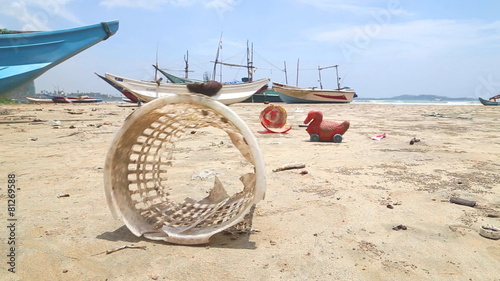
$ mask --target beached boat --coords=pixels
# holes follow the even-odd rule
[[[123,100],[123,101],[133,103],[137,103],[146,102],[141,100],[131,93],[116,83],[112,82],[115,80],[111,80],[97,73],[95,73],[98,77],[102,79],[113,87],[121,93],[121,94],[125,96],[125,97]]]
[[[204,82],[200,80],[190,79],[179,77],[169,73],[161,69],[155,65],[153,65],[154,68],[163,75],[172,83],[180,84],[195,83],[201,83]]]
[[[131,93],[141,100],[146,101],[150,101],[160,97],[176,94],[189,93],[188,84],[164,83],[149,82],[131,79],[107,73],[106,72],[105,77]],[[270,80],[267,77],[256,81],[244,83],[232,84],[223,84],[221,88],[216,95],[211,97],[226,105],[242,102],[264,87],[266,87]]]
[[[484,100],[486,99],[479,98],[479,100],[483,105],[488,106],[500,106],[500,102],[496,100],[498,100],[500,99],[500,95],[497,95],[492,97],[488,100]]]
[[[92,46],[108,38],[117,32],[119,25],[119,21],[111,21],[97,24],[64,30],[33,32],[9,31],[5,30],[0,35],[0,94],[7,92],[35,79],[51,68]]]
[[[40,104],[53,103],[53,102],[52,98],[40,98],[26,97],[26,101],[27,100],[32,103]]]
[[[55,96],[57,97],[53,97],[52,100],[55,103],[91,103],[102,102],[102,99],[100,98],[94,98],[86,96],[73,97],[59,96]]]
[[[292,86],[284,84],[273,82],[272,89],[279,93],[280,99],[286,103],[348,103],[352,102],[353,98],[357,96],[354,90],[349,88],[333,89],[304,88]]]
[[[283,102],[277,92],[270,89],[266,89],[256,93],[244,101],[242,102],[249,103],[270,103]]]
[[[282,102],[282,101],[277,93],[271,90],[267,89],[261,89],[261,90],[252,95],[246,99],[241,102],[249,103],[256,102],[254,103],[275,102]],[[167,78],[170,82],[179,84],[196,83],[201,83],[204,81],[197,80],[193,80],[180,77],[176,76],[165,71],[161,69],[154,65],[153,66],[154,68]],[[241,82],[244,83],[249,83],[247,82]]]

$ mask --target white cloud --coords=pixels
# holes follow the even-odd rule
[[[81,24],[82,22],[77,16],[67,9],[67,5],[74,0],[26,0],[18,1],[0,0],[0,14],[2,17],[9,18],[11,22],[16,21],[18,26],[24,30],[49,30],[51,20],[58,18],[62,18],[77,24]]]
[[[116,8],[120,7],[129,8],[140,8],[149,10],[153,10],[158,9],[165,5],[171,5],[175,6],[186,7],[196,5],[203,5],[204,7],[216,10],[220,12],[224,12],[233,9],[236,4],[242,0],[212,0],[208,1],[200,0],[102,0],[99,4],[111,8]]]
[[[306,5],[312,6],[320,10],[332,12],[338,14],[343,13],[347,13],[351,15],[364,16],[368,16],[381,11],[389,12],[394,15],[403,16],[408,16],[412,14],[404,9],[400,0],[386,0],[382,1],[370,0],[348,0],[350,1],[342,0],[296,0],[299,2]]]
[[[489,44],[499,45],[500,39],[500,22],[487,23],[478,21],[432,20],[409,21],[411,22],[379,24],[374,21],[364,25],[350,26],[333,30],[315,31],[310,38],[317,42],[338,44],[343,50],[344,54],[348,53],[349,55],[365,53],[385,54],[395,57],[421,57],[457,52],[464,48],[482,46]]]

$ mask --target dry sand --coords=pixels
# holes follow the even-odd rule
[[[347,105],[283,105],[288,113],[288,122],[294,128],[286,134],[262,134],[258,116],[265,104],[237,104],[229,106],[243,118],[258,138],[267,166],[267,197],[257,205],[252,226],[261,231],[232,240],[231,236],[218,234],[206,246],[181,246],[135,237],[120,221],[113,218],[107,205],[103,188],[103,171],[105,156],[116,131],[135,107],[119,107],[115,104],[65,105],[44,105],[4,105],[0,117],[0,166],[2,181],[0,188],[0,219],[7,227],[7,183],[9,174],[15,174],[16,180],[16,274],[8,272],[9,228],[1,227],[1,280],[500,280],[500,240],[487,239],[477,234],[480,226],[488,224],[499,227],[500,195],[500,108],[480,106],[394,105],[351,104]],[[349,120],[352,124],[341,143],[312,143],[304,127],[299,127],[310,109],[321,109],[328,120]],[[275,168],[291,162],[306,163],[305,169],[273,172]],[[476,208],[450,203],[452,196],[477,201]],[[101,253],[130,243],[147,249],[126,249],[110,254]],[[56,129],[47,122],[26,122],[35,119],[62,121],[62,128]],[[377,142],[368,137],[385,132],[389,135]],[[412,145],[408,143],[414,136],[422,141]],[[397,225],[406,225],[406,230],[392,230]],[[453,118],[425,116],[437,113]],[[202,148],[208,140],[200,138],[199,144]]]

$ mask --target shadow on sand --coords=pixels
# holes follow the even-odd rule
[[[257,248],[254,241],[250,241],[250,234],[243,234],[236,236],[229,234],[220,233],[216,234],[210,238],[210,242],[208,244],[196,245],[179,245],[173,244],[159,240],[153,240],[147,239],[143,237],[138,237],[131,233],[126,226],[123,226],[112,232],[106,232],[96,236],[95,238],[109,241],[120,242],[135,243],[144,242],[177,246],[205,247],[224,248],[244,249],[253,250]]]

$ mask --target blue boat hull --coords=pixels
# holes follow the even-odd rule
[[[98,24],[63,30],[40,32],[35,32],[8,34],[0,34],[0,94],[7,92],[35,79],[51,68],[92,46],[108,38],[117,32],[119,25],[119,21],[111,21]]]
[[[495,102],[487,100],[480,98],[479,97],[479,101],[484,105],[489,106],[500,106],[500,102]]]

